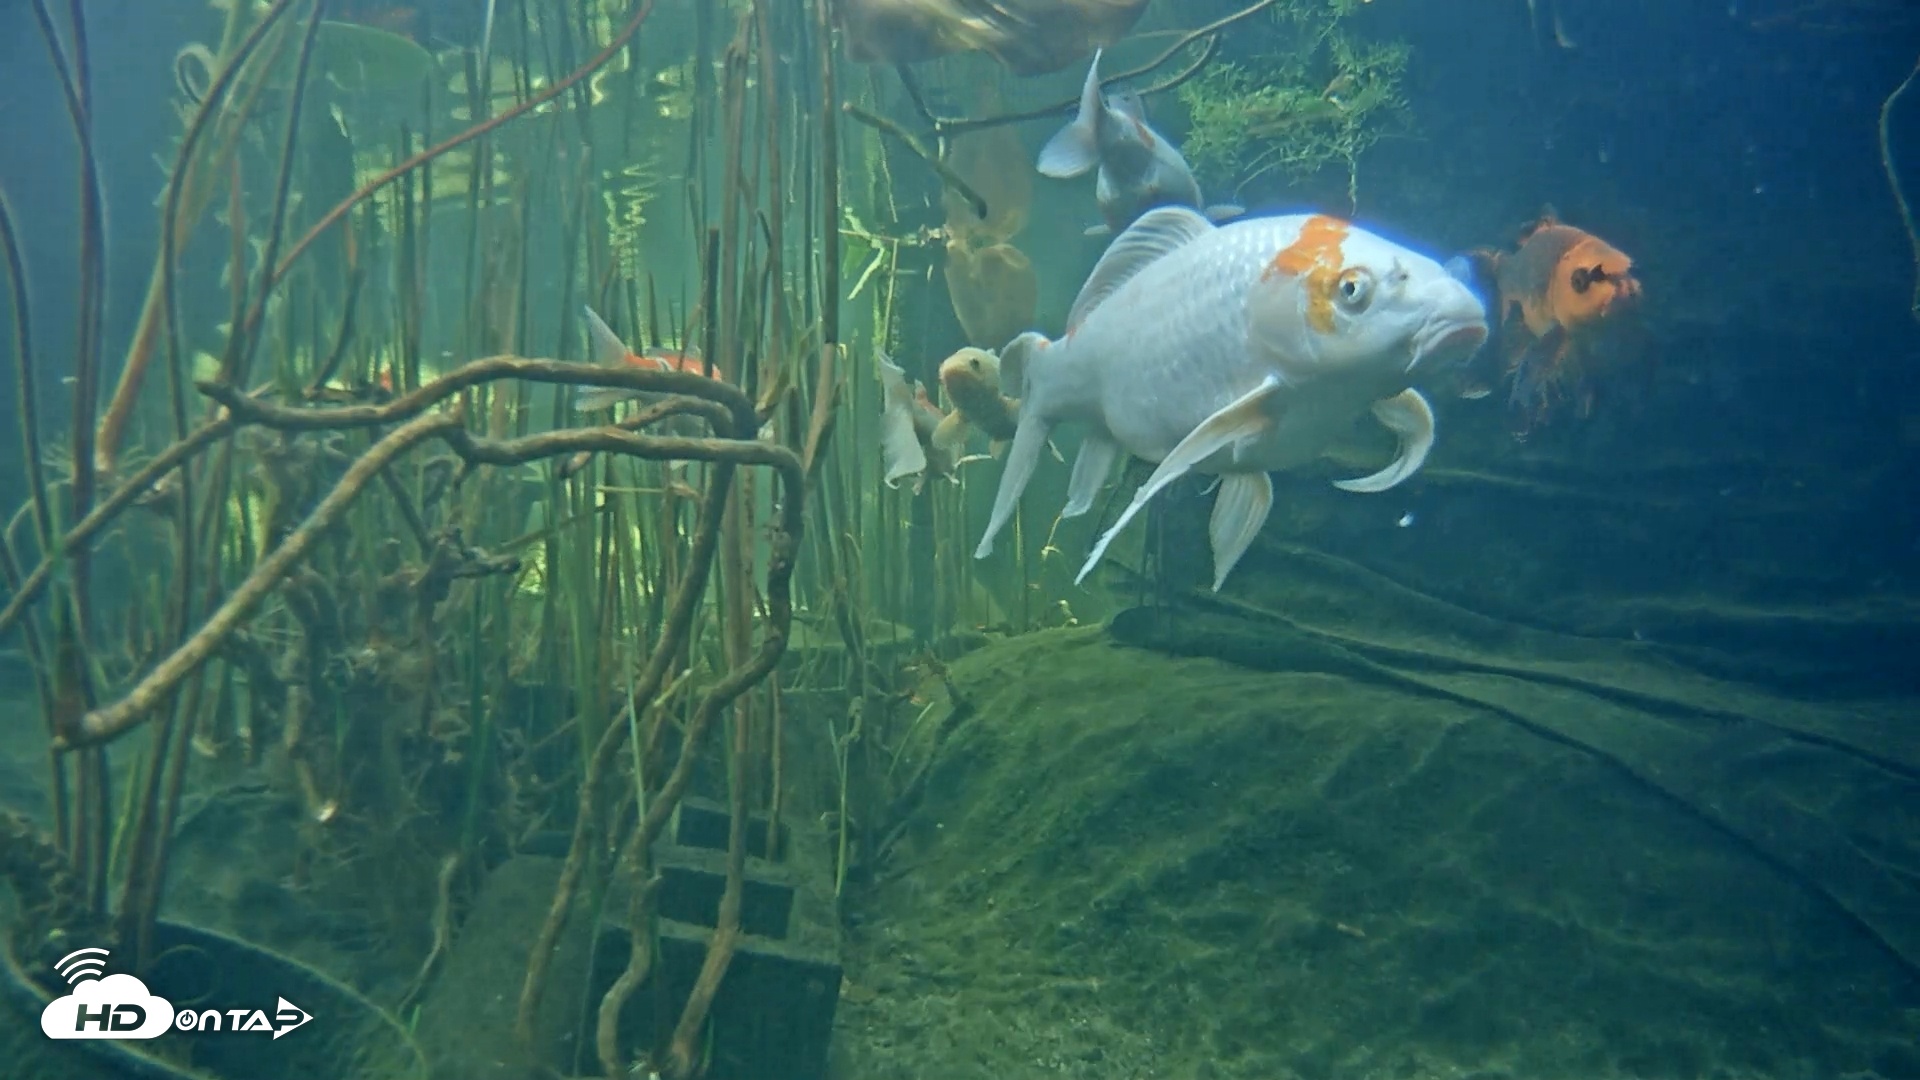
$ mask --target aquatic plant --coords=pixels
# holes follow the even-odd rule
[[[147,961],[183,800],[202,774],[258,777],[300,814],[292,861],[299,886],[411,965],[406,1005],[431,992],[467,904],[493,865],[538,829],[567,833],[565,867],[517,997],[517,1035],[530,1052],[554,943],[576,911],[624,890],[637,944],[655,920],[654,845],[689,793],[723,798],[730,812],[725,891],[698,983],[651,1045],[621,1027],[622,1004],[646,985],[658,951],[645,946],[587,1011],[596,1034],[575,1071],[692,1073],[708,1058],[714,996],[740,945],[748,821],[829,815],[832,890],[854,888],[871,868],[902,782],[886,771],[928,659],[1056,615],[1023,557],[1017,581],[977,580],[965,555],[970,495],[964,483],[915,497],[880,485],[869,341],[926,363],[946,354],[937,271],[944,183],[921,136],[843,121],[910,115],[891,87],[844,77],[826,5],[531,2],[395,86],[387,122],[336,110],[328,68],[393,41],[331,31],[328,2],[228,3],[220,34],[186,50],[151,281],[112,396],[100,394],[102,230],[84,212],[72,437],[49,439],[17,223],[0,200],[29,497],[0,542],[0,633],[16,629],[31,659],[47,728],[57,850],[87,919],[104,919],[136,967]],[[69,0],[67,30],[36,0],[81,153],[83,207],[95,205],[83,0]],[[712,359],[729,379],[577,362],[581,306],[628,330],[634,350],[668,342]],[[648,394],[625,414],[577,414],[568,395],[598,385]],[[94,582],[96,561],[130,571],[131,586],[109,592]],[[1165,54],[1211,56],[1217,23]],[[110,775],[103,747],[117,739],[131,766]],[[817,810],[799,797],[820,786],[834,794]]]
[[[1178,94],[1192,121],[1183,150],[1202,175],[1239,178],[1236,192],[1275,172],[1292,181],[1306,180],[1334,166],[1347,172],[1349,201],[1357,203],[1357,162],[1359,155],[1404,120],[1407,106],[1401,86],[1409,54],[1405,44],[1362,41],[1346,30],[1344,22],[1358,6],[1353,0],[1305,0],[1276,8],[1273,20],[1259,35],[1259,64],[1216,63],[1179,88]]]

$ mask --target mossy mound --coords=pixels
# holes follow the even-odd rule
[[[1374,652],[1330,629],[1188,610],[1169,628],[1131,613],[1117,622],[1127,637],[1227,651],[1253,643],[1269,671],[1122,645],[1103,627],[1042,632],[994,645],[953,664],[954,684],[972,708],[937,753],[925,796],[874,887],[850,967],[841,1031],[848,1075],[1301,1078],[1899,1077],[1920,1075],[1910,1035],[1920,1017],[1920,980],[1854,909],[1899,893],[1837,898],[1767,837],[1733,835],[1742,807],[1696,805],[1634,771],[1682,768],[1705,721],[1663,709],[1686,686],[1707,692],[1701,678],[1631,653],[1550,656],[1543,635],[1519,630],[1500,642],[1508,654],[1539,658],[1538,672],[1474,670],[1475,633],[1444,641],[1431,626],[1386,613],[1379,623],[1427,629],[1420,643],[1451,645],[1426,666]],[[1817,757],[1803,747],[1726,789],[1797,796],[1820,790]],[[1625,710],[1677,734],[1597,751],[1580,734],[1622,729],[1600,706]],[[1914,840],[1884,800],[1913,792],[1880,790],[1883,836],[1852,839],[1898,867]],[[1838,798],[1797,806],[1835,829],[1867,829],[1867,806]],[[1664,693],[1636,698],[1615,690],[1639,676],[1660,679]]]

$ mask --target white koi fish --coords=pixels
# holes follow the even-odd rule
[[[1357,492],[1386,491],[1420,469],[1434,441],[1434,418],[1427,401],[1410,386],[1417,373],[1470,354],[1488,335],[1484,309],[1468,287],[1433,260],[1338,219],[1316,215],[1257,217],[1218,227],[1187,207],[1160,207],[1141,216],[1103,255],[1070,311],[1066,334],[1056,342],[1029,331],[1002,350],[1002,377],[1025,384],[1018,424],[988,526],[975,557],[985,557],[1015,508],[1054,424],[1077,419],[1089,427],[1073,469],[1064,518],[1085,514],[1122,449],[1159,466],[1093,549],[1079,576],[1085,578],[1114,537],[1157,492],[1189,471],[1221,475],[1210,528],[1217,591],[1268,518],[1274,493],[1268,473],[1315,460],[1360,415],[1369,411],[1400,438],[1397,458],[1380,472],[1336,485]]]

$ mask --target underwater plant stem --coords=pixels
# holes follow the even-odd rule
[[[791,577],[804,519],[805,475],[798,457],[785,447],[756,440],[650,439],[608,428],[557,431],[496,443],[461,435],[453,449],[464,458],[492,464],[511,464],[579,449],[610,450],[646,457],[666,456],[714,461],[693,543],[668,616],[643,675],[630,696],[629,710],[649,708],[686,640],[718,552],[721,524],[731,494],[733,470],[739,463],[769,466],[780,478],[779,518],[770,537],[766,581],[767,613],[758,650],[748,664],[734,669],[712,687],[687,720],[677,761],[638,826],[642,848],[652,845],[688,787],[706,732],[718,714],[765,678],[784,654],[791,627]],[[627,739],[628,726],[617,719],[607,725],[585,768],[572,840],[552,904],[531,951],[516,1014],[515,1034],[524,1046],[532,1046],[534,1016],[538,1009],[555,945],[566,924],[593,845],[604,777]],[[642,772],[659,767],[650,746]],[[672,444],[672,454],[652,452]]]
[[[162,318],[168,328],[170,361],[177,368],[180,362],[178,302],[175,279],[184,190],[195,187],[191,216],[197,219],[204,205],[197,186],[200,174],[195,161],[196,149],[209,122],[221,111],[225,95],[242,70],[280,19],[296,0],[276,0],[238,45],[229,60],[211,82],[185,132],[168,179],[161,221],[161,248],[142,313],[117,384],[95,431],[95,455],[102,470],[111,473],[152,357]],[[247,98],[238,123],[244,123],[255,97]],[[235,4],[233,18],[237,19],[241,7]]]
[[[27,656],[37,699],[51,739],[54,729],[53,691],[46,658],[48,654],[37,624],[29,621],[23,628]],[[62,852],[71,850],[73,838],[68,774],[64,757],[49,750],[51,784],[49,793],[54,827],[55,844]],[[0,535],[0,575],[15,592],[22,586],[19,564],[6,537]]]
[[[94,453],[94,411],[97,407],[98,355],[104,320],[104,241],[102,192],[92,136],[89,58],[83,0],[68,0],[73,50],[70,58],[63,48],[45,0],[33,0],[33,9],[64,94],[77,147],[80,168],[79,199],[80,219],[79,258],[80,277],[77,319],[72,440],[73,475],[69,488],[70,514],[83,517],[91,508],[96,484]],[[74,631],[84,641],[90,629],[90,559],[84,551],[75,555],[71,570]]]
[[[62,749],[98,745],[119,736],[142,722],[184,679],[212,657],[224,641],[344,514],[368,483],[400,455],[428,438],[447,436],[463,424],[460,409],[420,416],[375,442],[346,472],[303,522],[276,549],[265,557],[191,638],[147,674],[117,703],[93,710],[80,719],[74,730],[56,735],[56,745]]]
[[[788,352],[786,317],[788,312],[783,257],[785,237],[782,141],[783,125],[780,121],[784,104],[779,79],[780,66],[773,32],[770,0],[754,0],[758,27],[761,67],[759,81],[763,95],[762,120],[766,130],[767,186],[774,196],[766,203],[768,241],[765,276],[770,285],[766,290],[770,318],[766,341],[771,343],[770,358],[778,366],[772,377],[782,386],[794,358]],[[769,412],[773,397],[765,396]]]
[[[515,1025],[516,1040],[524,1047],[533,1046],[533,1021],[545,989],[548,969],[559,938],[571,916],[573,900],[586,869],[589,851],[594,846],[600,789],[627,736],[627,725],[616,721],[607,725],[586,763],[580,785],[574,831],[552,902],[531,951],[517,1006]],[[690,551],[645,670],[629,693],[628,716],[650,707],[681,652],[707,584],[718,543],[725,498],[731,486],[732,466],[724,464],[710,471]],[[644,765],[636,783],[644,784]]]
[[[325,360],[318,369],[308,385],[308,394],[316,394],[336,373],[345,356],[353,335],[358,298],[365,278],[364,270],[357,264],[350,273],[348,286],[333,344]]]
[[[222,367],[222,379],[240,384],[246,381],[259,338],[253,330],[259,325],[275,285],[268,277],[283,237],[301,121],[305,101],[311,58],[319,27],[327,7],[327,0],[315,0],[297,57],[273,203],[264,247],[260,259],[260,282],[252,302],[252,309],[245,322],[249,332],[231,335]],[[237,282],[242,275],[237,265],[233,275]]]
[[[1880,110],[1878,128],[1880,159],[1912,251],[1916,278],[1910,312],[1915,321],[1920,321],[1920,233],[1916,233],[1914,218],[1901,184],[1891,153],[1890,116],[1896,102],[1920,75],[1920,58],[1916,58],[1914,66],[1903,80],[1883,102]]]
[[[988,216],[988,203],[953,168],[924,146],[906,129],[894,121],[870,112],[851,102],[845,102],[842,107],[843,111],[854,118],[899,141],[937,173],[944,183],[968,202],[979,220],[984,221]]]
[[[686,1077],[695,1074],[695,1047],[706,1024],[709,1011],[738,944],[741,927],[748,816],[746,764],[750,747],[750,716],[745,710],[736,709],[733,719],[733,747],[728,760],[730,817],[726,877],[713,934],[709,940],[705,960],[688,998],[670,1044],[668,1067],[671,1076]]]
[[[30,328],[29,287],[12,214],[4,194],[0,192],[0,250],[8,269],[14,328],[17,406],[23,445],[23,461],[26,465],[37,535],[43,557],[53,549],[53,530],[39,425],[38,402]]]
[[[620,1076],[628,1070],[619,1055],[619,1015],[632,994],[645,982],[653,967],[655,935],[651,931],[655,897],[664,879],[656,874],[643,877],[633,892],[628,913],[630,948],[628,963],[603,996],[596,1016],[596,1050],[605,1076]],[[635,827],[622,855],[621,864],[633,866],[636,875],[644,873],[648,861],[646,850],[637,845],[643,837],[642,829]]]
[[[269,291],[283,280],[299,257],[330,228],[339,222],[356,206],[383,188],[427,163],[524,115],[556,98],[593,73],[623,50],[653,9],[654,0],[640,0],[629,20],[601,51],[565,77],[511,109],[476,124],[440,143],[422,150],[370,180],[325,214],[292,246],[263,282],[263,290]]]
[[[0,612],[0,635],[11,629],[52,580],[53,571],[58,560],[70,556],[141,496],[150,493],[159,477],[180,466],[204,448],[231,433],[238,425],[232,417],[225,417],[203,425],[186,439],[174,443],[121,485],[110,497],[97,505],[60,540],[58,551],[48,551]]]
[[[834,104],[837,99],[832,49],[833,29],[828,0],[815,0],[815,40],[821,80],[819,121],[821,133],[820,188],[820,323],[823,347],[829,351],[839,344],[840,219],[839,186],[840,147],[837,121],[839,112]]]

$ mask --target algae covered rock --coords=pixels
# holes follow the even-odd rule
[[[1276,623],[1264,628],[1272,671],[1124,646],[1101,627],[1048,631],[995,644],[953,664],[952,677],[971,709],[936,754],[925,794],[883,871],[856,951],[842,1033],[848,1062],[862,1075],[980,1076],[1001,1075],[1257,1077],[1697,1077],[1895,1075],[1913,1056],[1900,1048],[1920,998],[1911,967],[1774,856],[1577,741],[1523,722],[1589,692],[1457,667],[1454,684]],[[1154,633],[1121,620],[1130,638]]]

